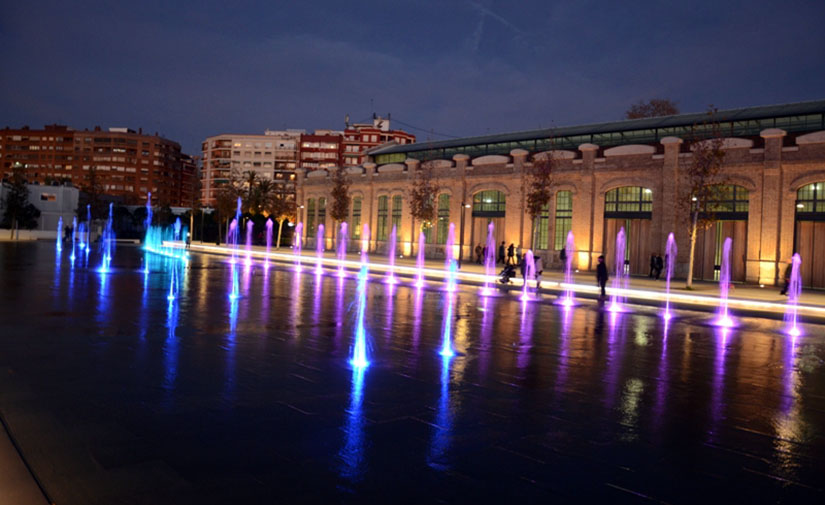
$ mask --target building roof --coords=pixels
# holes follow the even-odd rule
[[[693,126],[701,124],[709,118],[706,112],[657,117],[531,130],[402,145],[395,145],[375,148],[371,153],[379,164],[386,158],[386,162],[399,160],[398,155],[406,154],[417,157],[414,153],[424,154],[423,158],[433,159],[441,153],[446,156],[451,152],[473,152],[477,154],[505,154],[512,148],[523,148],[534,151],[550,148],[549,139],[553,139],[552,148],[576,148],[579,144],[589,142],[604,147],[621,144],[655,142],[666,136],[683,136],[691,134]],[[790,131],[808,131],[825,129],[825,100],[721,110],[717,112],[714,118],[726,132],[730,131],[732,136],[744,136],[757,135],[762,129],[775,127]],[[482,153],[477,149],[464,149],[475,146],[489,146]]]

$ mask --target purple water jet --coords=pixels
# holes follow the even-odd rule
[[[295,259],[295,271],[300,273],[301,269],[302,241],[303,227],[303,222],[299,222],[295,227],[293,252]]]
[[[252,266],[252,262],[252,254],[251,256],[252,248],[252,243],[254,224],[251,219],[247,221],[246,230],[246,236],[245,249],[246,253],[245,264],[247,268]]]
[[[802,285],[800,275],[800,269],[802,260],[800,255],[797,253],[793,255],[791,262],[789,282],[787,291],[788,297],[786,312],[786,319],[790,326],[788,333],[793,337],[801,336],[801,331],[798,326],[798,306]]]
[[[227,241],[232,245],[232,253],[230,263],[234,264],[236,261],[237,252],[238,230],[238,223],[237,219],[233,219],[230,223],[227,237]]]
[[[394,284],[398,281],[395,277],[395,258],[396,254],[397,232],[397,226],[393,225],[389,243],[388,260],[389,268],[386,283]]]
[[[419,235],[418,243],[417,262],[416,261],[417,267],[416,288],[422,288],[425,283],[424,273],[425,259],[425,248],[426,236],[422,230]]]
[[[523,291],[521,299],[524,303],[534,298],[529,294],[529,280],[535,277],[535,268],[534,257],[532,251],[528,249],[525,253],[523,258],[524,264]]]
[[[338,275],[341,279],[346,275],[344,267],[344,263],[346,259],[347,246],[348,240],[348,226],[346,222],[342,222],[340,225],[338,239],[337,257],[338,261]]]
[[[626,287],[627,280],[624,269],[626,241],[624,227],[621,227],[616,237],[615,250],[615,275],[612,284],[613,293],[611,299],[611,304],[609,308],[610,312],[620,312],[623,310],[622,306],[624,302],[623,292]]]
[[[482,296],[488,296],[492,294],[492,286],[495,282],[495,254],[496,250],[495,245],[494,229],[495,227],[492,221],[488,225],[488,233],[486,241],[486,254],[484,258],[485,276],[484,286],[481,292]]]
[[[455,273],[456,268],[455,265],[454,253],[455,233],[455,227],[454,223],[449,223],[448,234],[445,246],[445,271],[447,274],[447,286],[446,288],[448,292],[452,292],[456,290]]]
[[[75,251],[75,247],[77,232],[77,218],[73,216],[72,224],[71,247],[72,249],[70,257],[71,262],[74,263],[76,256]]]
[[[670,288],[674,267],[678,253],[678,250],[675,239],[674,234],[670,233],[667,238],[665,259],[666,281],[666,303],[664,315],[665,320],[669,320],[672,316],[670,309]]]
[[[266,256],[264,264],[264,268],[269,268],[269,258],[271,247],[273,227],[273,222],[271,219],[267,219],[266,224]]]
[[[724,327],[729,327],[733,326],[733,322],[729,315],[728,301],[730,282],[730,255],[732,243],[732,239],[728,236],[724,242],[723,246],[722,259],[720,271],[719,287],[720,291],[720,310],[717,324]]]
[[[572,261],[575,248],[574,235],[572,231],[568,231],[565,246],[565,282],[566,286],[564,298],[561,303],[566,307],[571,307],[574,303],[574,297],[572,267]]]
[[[59,254],[62,250],[62,232],[63,224],[62,215],[58,220],[57,228],[56,249]]]
[[[319,223],[316,238],[316,269],[315,271],[316,275],[321,275],[323,271],[322,265],[324,249],[324,225]]]

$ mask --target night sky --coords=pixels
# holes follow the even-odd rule
[[[790,102],[825,98],[825,5],[820,1],[704,1],[678,2],[548,1],[428,1],[172,2],[166,1],[92,2],[5,1],[0,16],[0,127],[59,123],[78,128],[123,126],[155,132],[181,143],[185,151],[198,155],[203,138],[220,133],[261,133],[268,128],[343,128],[346,113],[355,122],[391,112],[396,125],[425,140],[620,119],[631,102],[652,97],[673,98],[684,112],[702,111],[711,103],[723,108]]]

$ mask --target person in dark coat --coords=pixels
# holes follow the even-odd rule
[[[601,289],[601,296],[602,298],[606,297],[606,293],[605,289],[608,278],[608,271],[606,265],[604,261],[604,256],[599,256],[596,274],[598,284]]]
[[[497,263],[505,263],[505,243],[506,242],[502,241],[498,249],[498,256]]]
[[[477,258],[476,261],[477,264],[482,264],[482,254],[483,250],[481,244],[478,244],[475,249],[475,253]]]
[[[655,279],[658,281],[664,268],[664,261],[661,255],[657,254],[655,261],[656,262]]]
[[[564,247],[560,250],[559,254],[559,258],[561,262],[562,266],[562,270],[563,272],[566,268],[566,264],[567,258],[566,247]]]
[[[792,273],[792,262],[786,266],[784,271],[783,280],[784,282],[783,287],[780,293],[782,295],[787,295],[790,285],[790,280]]]
[[[655,273],[656,269],[656,254],[651,254],[649,266],[650,266],[649,277],[650,278],[654,278]]]
[[[524,257],[520,257],[518,261],[518,266],[523,279],[526,283],[526,269],[527,267],[526,262]]]
[[[513,243],[511,243],[507,249],[507,263],[510,264],[516,264],[514,256],[515,256],[515,247]]]

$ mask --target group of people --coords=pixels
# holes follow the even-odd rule
[[[658,281],[660,277],[665,265],[665,261],[661,255],[657,253],[653,253],[655,254],[651,254],[650,261],[650,267],[649,278],[653,278]]]
[[[503,240],[498,247],[496,259],[496,264],[513,265],[519,265],[522,261],[521,247],[516,248],[516,246],[512,243],[506,248]],[[476,263],[480,265],[483,264],[488,254],[488,250],[487,245],[483,246],[479,243],[474,250],[476,257]]]

